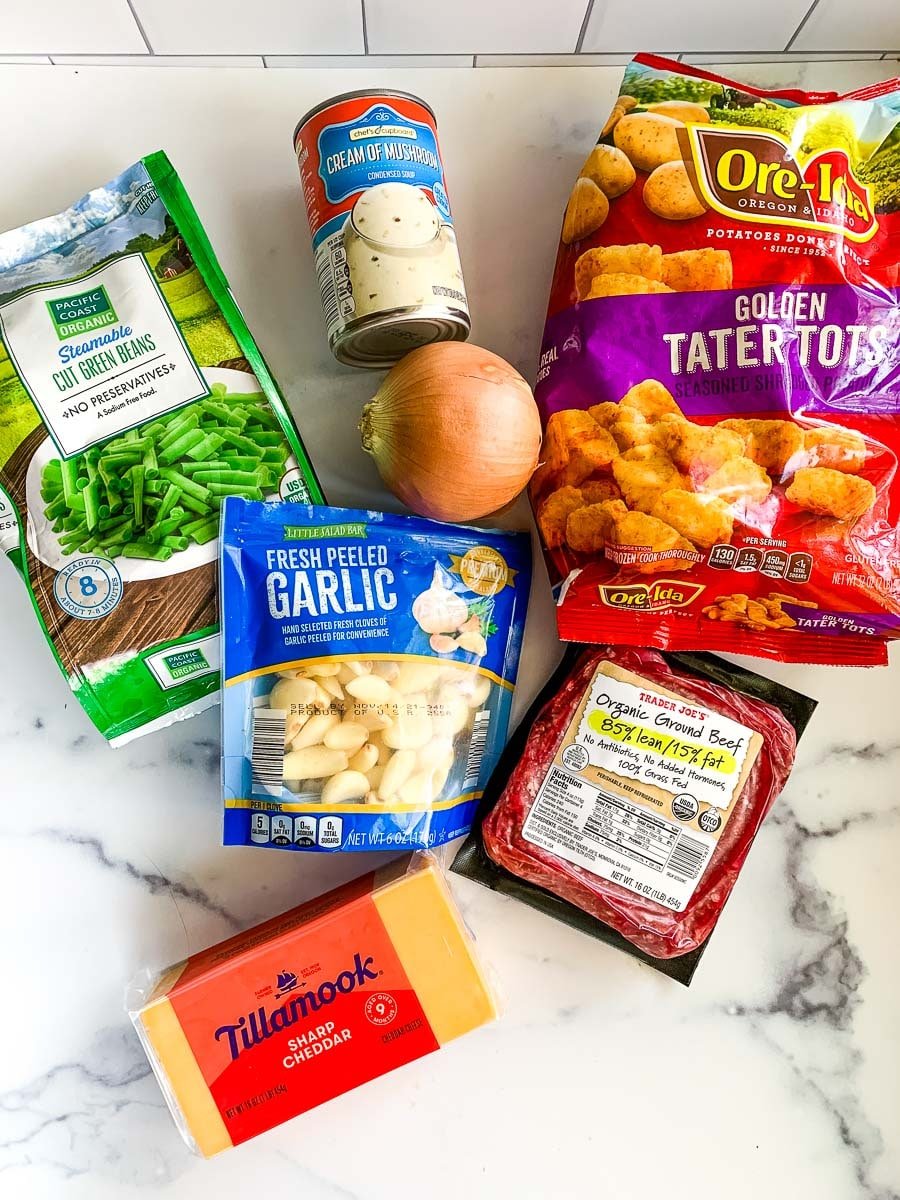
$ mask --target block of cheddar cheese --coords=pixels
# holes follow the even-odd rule
[[[495,1000],[437,863],[429,853],[409,856],[193,956],[164,972],[131,1016],[177,1124],[190,1147],[208,1157],[248,1139],[365,1082],[432,1051],[497,1016]]]

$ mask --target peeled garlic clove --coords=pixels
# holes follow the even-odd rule
[[[389,703],[394,697],[394,692],[389,682],[379,675],[371,673],[359,676],[347,683],[346,688],[347,693],[362,703],[370,705]]]
[[[474,632],[481,633],[481,619],[477,614],[473,614],[459,628],[459,633]]]
[[[321,689],[333,699],[340,701],[344,701],[344,693],[336,676],[320,676],[317,681]]]
[[[392,683],[397,677],[401,669],[400,664],[392,660],[380,660],[373,663],[371,669],[373,673],[378,675]]]
[[[300,731],[309,718],[309,714],[291,714],[286,718],[285,729],[284,743],[286,747],[298,736]]]
[[[432,772],[422,771],[411,775],[399,788],[397,792],[398,798],[402,803],[424,807],[429,806],[433,799],[432,778]]]
[[[439,799],[450,775],[452,765],[452,761],[445,766],[436,769],[431,773],[432,793],[433,800]]]
[[[468,606],[461,597],[444,586],[440,568],[436,565],[434,570],[432,582],[428,589],[418,595],[412,605],[412,615],[422,630],[429,634],[448,633],[456,631],[468,617]]]
[[[429,644],[434,653],[442,655],[454,653],[458,647],[456,639],[446,634],[433,634],[429,640]]]
[[[317,745],[322,742],[326,733],[330,729],[340,723],[338,714],[318,714],[309,718],[292,742],[292,749],[296,751],[305,747]]]
[[[469,706],[456,689],[449,685],[445,685],[439,692],[437,704],[438,710],[432,719],[433,734],[452,738],[466,726],[470,711]]]
[[[314,702],[317,692],[316,684],[310,679],[284,678],[274,685],[268,697],[269,707],[276,709],[283,709],[289,713],[293,707],[306,708]]]
[[[344,751],[349,755],[355,755],[367,741],[368,733],[365,727],[357,723],[344,721],[337,724],[328,730],[323,737],[323,743],[327,747]]]
[[[453,747],[452,740],[445,736],[436,736],[417,751],[417,766],[423,770],[435,770],[451,763],[453,759]]]
[[[448,686],[453,686],[472,708],[478,708],[487,700],[491,689],[491,680],[486,676],[470,670],[464,673],[460,672],[457,678],[450,680]]]
[[[391,798],[414,771],[416,764],[416,756],[414,750],[401,750],[392,756],[385,766],[377,790],[380,799],[386,801]]]
[[[426,715],[417,715],[410,716],[401,715],[389,729],[385,730],[382,736],[385,745],[399,751],[407,750],[413,751],[425,745],[432,738],[432,720]],[[468,711],[464,704],[464,711]]]
[[[325,784],[322,790],[322,802],[326,805],[345,803],[362,800],[370,789],[368,780],[365,774],[348,769],[339,772],[330,778]]]
[[[348,756],[342,751],[331,749],[322,745],[313,745],[294,750],[284,756],[284,775],[292,779],[300,779],[329,778],[339,772],[346,771],[348,764]]]
[[[393,682],[394,691],[403,695],[425,691],[437,683],[445,671],[444,667],[427,662],[411,660],[401,663],[397,675]]]
[[[376,766],[378,762],[379,751],[377,746],[367,741],[352,756],[349,763],[350,769],[366,773]]]
[[[457,640],[458,647],[480,658],[484,657],[487,653],[487,644],[485,639],[480,632],[470,631],[461,634]]]
[[[340,671],[343,664],[339,663],[318,663],[309,664],[309,673],[321,677],[337,676]]]

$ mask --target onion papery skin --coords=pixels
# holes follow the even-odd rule
[[[373,456],[384,484],[414,513],[446,522],[470,521],[504,508],[524,489],[538,463],[542,427],[531,390],[522,376],[498,355],[468,343],[433,344],[413,351],[391,369],[374,399],[365,406],[360,424],[363,448]]]

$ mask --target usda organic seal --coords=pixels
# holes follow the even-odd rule
[[[54,585],[54,595],[57,602],[66,613],[80,620],[92,620],[106,616],[116,608],[123,596],[123,585],[121,575],[113,562],[105,557],[83,556],[68,564],[56,574]]]

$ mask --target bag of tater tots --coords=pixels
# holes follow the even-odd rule
[[[886,642],[900,633],[900,79],[848,93],[763,92],[663,58],[639,54],[626,70],[621,92],[568,197],[552,285],[536,391],[545,429],[541,460],[530,491],[557,596],[561,637],[673,649],[731,650],[787,661],[872,665],[886,662]]]

